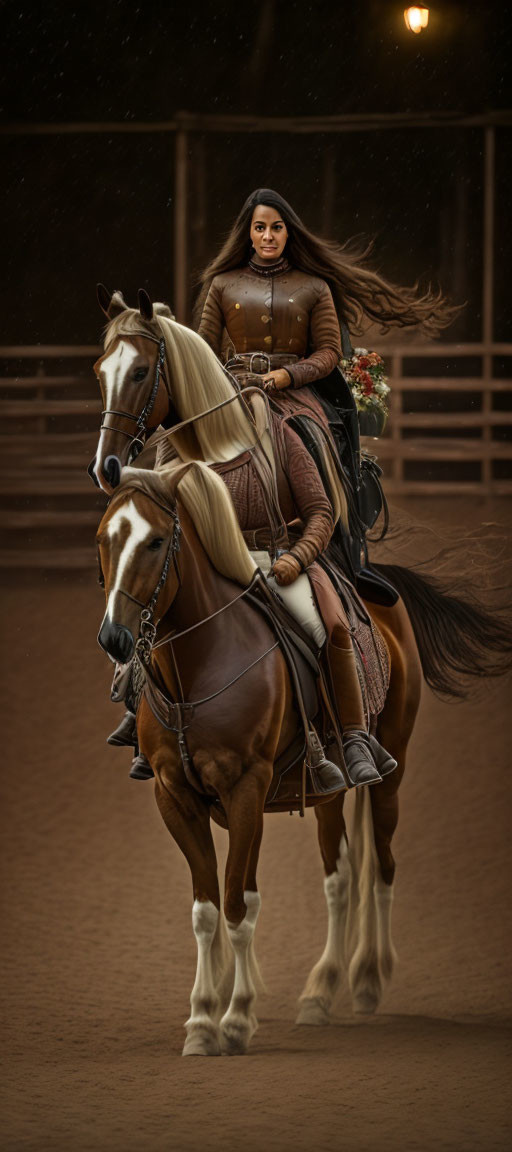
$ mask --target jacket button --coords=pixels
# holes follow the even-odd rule
[[[264,314],[260,316],[262,317],[261,318],[262,322],[266,324],[267,323],[270,321],[270,317],[268,315]]]
[[[289,297],[289,302],[292,303],[294,302],[294,298],[292,296],[290,299]]]
[[[299,321],[299,323],[302,319],[301,315],[297,315],[297,321]]]
[[[239,310],[241,307],[240,303],[237,302],[235,305],[235,309]]]
[[[264,338],[264,342],[268,344],[271,344],[272,342],[272,337],[270,336],[265,336]]]

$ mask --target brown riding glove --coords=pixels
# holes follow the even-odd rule
[[[278,585],[284,586],[292,584],[301,573],[302,569],[298,560],[291,553],[287,553],[281,555],[274,563],[270,574],[275,578]]]

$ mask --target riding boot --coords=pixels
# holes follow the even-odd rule
[[[136,746],[137,742],[136,721],[135,713],[127,710],[118,726],[107,739],[108,744],[114,746]]]
[[[382,754],[381,761],[387,765],[390,761],[393,767],[386,767],[387,772],[397,765],[374,738],[369,736],[367,732],[361,691],[353,649],[343,649],[329,642],[327,652],[338,713],[342,729],[342,743],[346,772],[350,785],[354,787],[381,782],[382,776],[376,764],[378,749]]]
[[[309,769],[312,782],[315,793],[322,794],[334,793],[346,789],[347,785],[340,768],[334,763],[327,759],[320,739],[314,727],[310,725],[307,737],[306,763]]]
[[[129,774],[130,778],[143,781],[148,780],[154,777],[154,774],[150,764],[146,757],[138,751],[138,747],[136,744],[136,754],[132,762],[131,769]]]

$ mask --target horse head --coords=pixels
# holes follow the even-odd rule
[[[155,473],[127,468],[123,474],[122,481],[100,523],[97,535],[100,581],[105,585],[106,609],[98,637],[99,644],[113,660],[124,664],[131,660],[138,641],[154,637],[156,626],[169,609],[179,588],[177,553],[179,549],[180,526],[174,494],[175,484],[162,480]]]
[[[164,335],[159,318],[173,319],[172,313],[166,304],[153,304],[145,290],[139,289],[137,310],[129,308],[119,290],[111,293],[101,283],[97,287],[98,302],[109,322],[105,334],[105,352],[93,367],[99,381],[103,403],[101,431],[96,455],[88,470],[94,482],[110,495],[119,484],[122,468],[133,461],[143,447],[146,437],[168,416],[170,404],[169,383],[166,371]]]

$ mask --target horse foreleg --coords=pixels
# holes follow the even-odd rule
[[[324,1025],[329,1023],[331,1010],[345,965],[344,948],[345,926],[350,878],[350,868],[343,813],[343,796],[338,796],[328,804],[318,806],[315,810],[318,823],[318,837],[326,874],[324,884],[328,915],[327,941],[321,957],[310,973],[299,1001],[300,1006],[297,1021],[300,1025]]]
[[[396,784],[394,790],[391,786],[392,780],[386,780],[382,783],[388,787],[380,790],[378,795],[371,795],[374,833],[377,861],[375,885],[375,900],[376,904],[379,966],[383,981],[390,981],[396,960],[396,953],[393,945],[391,929],[391,921],[394,891],[395,863],[391,847],[392,839],[398,823],[398,796]],[[405,747],[399,754],[402,771],[405,766]]]
[[[391,977],[396,957],[391,935],[391,919],[395,865],[390,845],[398,822],[398,789],[405,766],[405,746],[389,739],[383,744],[398,761],[398,767],[393,774],[371,789],[361,789],[356,796],[356,807],[351,847],[353,878],[349,917],[351,932],[351,958],[349,968],[349,981],[355,1013],[373,1014],[380,1002],[384,985]]]
[[[263,784],[246,776],[239,781],[226,804],[230,841],[226,872],[225,899],[224,903],[228,932],[235,956],[235,977],[231,1001],[220,1023],[223,1050],[229,1055],[244,1054],[258,1025],[254,1009],[256,996],[260,983],[259,973],[253,949],[254,932],[261,905],[261,899],[256,887],[256,869],[263,828],[263,812],[264,800],[271,774],[270,767]]]
[[[173,786],[172,795],[158,777],[155,792],[158,805],[168,829],[186,857],[191,870],[194,896],[192,923],[197,945],[197,964],[195,980],[190,999],[191,1013],[185,1025],[187,1036],[182,1055],[220,1055],[218,979],[215,970],[215,955],[222,930],[216,856],[210,826],[208,811],[204,803],[187,788],[178,790]]]
[[[391,934],[391,917],[395,868],[391,846],[398,819],[398,790],[404,773],[407,748],[413,729],[420,701],[422,673],[420,661],[411,626],[403,602],[399,602],[392,610],[371,605],[371,614],[381,630],[389,650],[391,667],[390,682],[385,707],[379,718],[376,737],[396,760],[398,768],[381,782],[356,794],[356,809],[351,846],[353,881],[349,908],[350,950],[349,982],[355,1011],[368,1014],[375,1011],[380,1001],[384,984],[391,976],[395,960]]]

